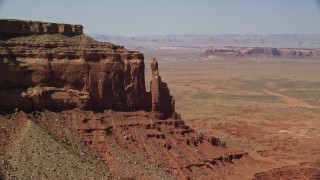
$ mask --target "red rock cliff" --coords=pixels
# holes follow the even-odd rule
[[[158,119],[163,119],[171,117],[172,115],[175,111],[174,105],[175,101],[173,97],[171,96],[168,88],[166,83],[162,82],[161,78],[159,75],[158,64],[156,60],[157,59],[153,59],[151,63],[152,75],[152,80],[150,86],[152,101],[152,111]]]
[[[4,19],[0,19],[0,32],[1,36],[13,34],[21,35],[46,34],[53,34],[74,35],[79,35],[83,34],[83,26],[81,25],[60,24],[54,23],[45,22],[33,21],[10,20]]]
[[[5,111],[17,108],[30,111],[33,110],[46,109],[58,111],[77,107],[97,110],[110,109],[126,111],[139,110],[149,110],[154,109],[155,112],[164,114],[161,118],[171,116],[173,111],[172,103],[168,101],[167,97],[172,99],[166,86],[161,80],[153,80],[152,87],[159,86],[158,88],[152,88],[157,92],[147,93],[145,89],[145,82],[144,71],[145,67],[143,54],[139,52],[126,50],[123,46],[119,46],[108,43],[98,42],[83,34],[81,25],[73,25],[24,21],[4,20],[0,20],[0,31],[3,35],[0,39],[0,109]],[[152,95],[153,105],[151,109],[151,95],[159,94],[160,99],[156,99]],[[45,26],[56,28],[50,30],[43,28]],[[5,35],[16,34],[13,37]],[[65,31],[62,29],[70,29]],[[71,34],[75,36],[68,36]]]

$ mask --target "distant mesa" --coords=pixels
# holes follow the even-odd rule
[[[240,57],[238,58],[244,57],[248,58],[249,57],[260,57],[279,58],[290,58],[297,59],[295,58],[312,59],[319,59],[320,57],[320,49],[316,49],[296,48],[282,48],[260,47],[239,47],[225,46],[227,47],[219,48],[210,47],[206,50],[205,54],[208,56],[235,57]]]
[[[103,35],[95,34],[91,34],[90,36],[97,40],[102,41],[112,42],[118,44],[124,44],[129,45],[133,47],[145,47],[147,48],[151,46],[163,46],[194,47],[198,47],[205,48],[210,46],[221,47],[227,46],[246,47],[265,47],[288,48],[320,48],[320,33],[316,34],[254,34],[256,35],[248,34],[223,34],[201,35],[184,35],[180,34],[172,35],[147,35],[130,37],[122,36]]]

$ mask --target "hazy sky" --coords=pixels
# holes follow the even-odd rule
[[[320,3],[316,0],[72,0],[0,0],[0,18],[10,18],[32,20],[82,24],[85,28],[85,33],[111,34],[116,35],[173,34],[245,34],[302,33],[320,33]]]

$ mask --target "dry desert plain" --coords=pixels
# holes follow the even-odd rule
[[[275,168],[288,166],[289,170],[283,167],[279,174],[275,173],[270,177],[281,177],[281,173],[286,174],[290,178],[290,173],[295,174],[290,169],[313,166],[319,167],[320,157],[320,61],[314,61],[299,59],[292,60],[288,59],[268,59],[264,58],[233,60],[215,60],[204,56],[202,48],[179,48],[157,47],[159,48],[142,49],[146,60],[156,57],[161,65],[160,71],[176,99],[176,109],[187,123],[201,133],[221,138],[229,146],[238,148],[249,153],[251,157],[273,164]],[[319,178],[319,168],[316,173],[315,178]],[[146,66],[146,74],[150,70]]]

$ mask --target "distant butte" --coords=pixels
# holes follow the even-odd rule
[[[256,57],[280,58],[293,59],[319,59],[320,57],[320,49],[295,48],[281,48],[259,47],[239,47],[225,46],[227,47],[219,48],[210,47],[206,50],[205,54],[208,56],[227,57],[245,58]]]

